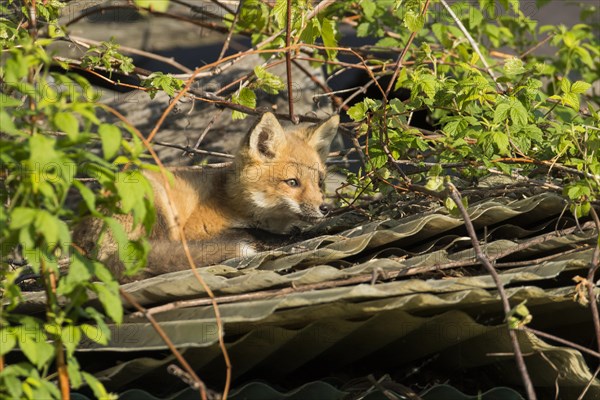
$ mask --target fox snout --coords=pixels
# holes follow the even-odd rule
[[[301,214],[299,218],[309,220],[317,220],[326,217],[329,213],[330,207],[327,203],[323,203],[317,206],[308,204],[304,204],[300,206]]]

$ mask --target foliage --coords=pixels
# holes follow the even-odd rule
[[[394,9],[392,2],[360,2],[364,12],[360,17],[357,32],[361,36],[369,35],[379,37],[378,46],[400,46],[407,42],[411,30],[418,31],[410,56],[411,64],[402,67],[394,89],[409,92],[409,99],[401,102],[395,99],[383,104],[380,99],[365,99],[348,109],[348,115],[360,125],[357,131],[369,138],[365,152],[369,159],[364,173],[371,177],[358,185],[358,193],[364,193],[366,185],[376,189],[387,189],[389,180],[407,183],[416,183],[427,179],[436,181],[440,175],[457,175],[473,179],[494,171],[526,176],[545,164],[571,168],[572,172],[558,173],[558,183],[564,186],[564,193],[574,204],[573,210],[578,216],[587,215],[591,201],[599,200],[600,192],[600,130],[599,93],[590,89],[590,83],[600,79],[598,41],[589,25],[579,24],[569,28],[562,26],[537,26],[537,22],[522,12],[516,2],[502,1],[503,10],[491,20],[485,18],[483,13],[498,9],[492,2],[481,0],[477,4],[458,2],[451,7],[460,12],[459,19],[479,44],[485,58],[490,58],[490,49],[509,48],[513,54],[522,54],[533,48],[548,34],[555,56],[539,56],[532,52],[524,57],[504,56],[493,69],[499,76],[495,78],[484,68],[477,54],[448,14],[422,25],[414,16],[424,5],[423,1],[404,2],[402,7]],[[416,165],[426,161],[454,167],[431,169],[426,177],[423,173],[407,177],[398,167],[397,160]],[[435,132],[410,127],[410,121],[415,113],[423,110],[429,113]],[[389,28],[403,23],[410,30],[399,33],[399,38],[388,37]]]
[[[3,6],[1,22],[3,54],[0,70],[2,93],[0,100],[0,162],[2,171],[0,197],[1,290],[3,303],[0,313],[1,356],[18,347],[24,355],[22,362],[4,367],[0,374],[0,398],[62,398],[53,380],[54,364],[61,374],[67,373],[72,389],[87,383],[99,398],[110,398],[97,378],[81,370],[74,352],[84,338],[105,345],[111,336],[106,321],[120,322],[123,314],[117,282],[105,266],[84,256],[79,248],[72,244],[71,227],[78,222],[83,214],[91,214],[104,221],[123,250],[119,254],[132,270],[143,264],[147,245],[142,241],[130,241],[112,215],[132,214],[136,222],[149,229],[154,218],[149,187],[138,170],[144,166],[139,159],[143,149],[138,138],[124,139],[123,126],[104,124],[98,117],[97,95],[85,78],[69,72],[51,72],[52,57],[46,48],[53,40],[40,34],[38,38],[26,29],[20,28],[24,20],[31,22],[28,10],[32,3],[10,1]],[[19,314],[22,296],[17,280],[24,267],[15,268],[10,259],[18,245],[30,269],[37,274],[47,297],[47,313],[42,319]],[[131,72],[131,60],[118,54],[116,44],[109,42],[89,50],[83,59],[84,64]],[[56,27],[61,2],[36,2],[37,25]],[[90,152],[91,142],[100,140],[102,147],[102,156]],[[91,297],[97,297],[104,308],[100,311],[86,304]],[[83,199],[80,209],[68,207],[73,196]],[[92,190],[82,182],[91,177],[96,181],[96,191]],[[120,171],[118,165],[128,165],[126,171]]]
[[[541,26],[513,0],[456,2],[451,5],[461,23],[456,23],[439,1],[409,0],[339,0],[317,13],[313,1],[293,0],[291,10],[292,54],[307,56],[331,73],[344,70],[337,62],[341,54],[357,58],[355,68],[370,71],[369,79],[382,88],[377,96],[364,97],[347,109],[346,115],[355,123],[354,137],[363,145],[365,164],[358,173],[347,173],[353,196],[411,190],[441,191],[445,180],[461,177],[474,180],[491,172],[552,180],[571,201],[571,210],[578,218],[588,214],[592,203],[600,198],[600,94],[589,84],[600,80],[600,46],[592,24]],[[98,92],[82,77],[69,71],[69,63],[52,55],[48,47],[58,40],[68,40],[67,29],[57,21],[66,1],[8,1],[0,4],[1,86],[0,95],[0,240],[1,258],[0,358],[18,347],[23,355],[19,362],[5,366],[0,361],[0,396],[16,398],[59,398],[66,389],[57,385],[54,378],[66,375],[72,389],[88,384],[99,398],[111,397],[92,375],[81,370],[74,353],[84,338],[105,345],[110,338],[107,321],[120,322],[123,312],[116,280],[102,263],[88,259],[72,241],[71,229],[87,214],[104,222],[104,234],[110,233],[119,244],[121,259],[131,274],[144,265],[148,246],[144,239],[130,241],[117,216],[127,214],[149,231],[154,219],[151,189],[140,171],[149,167],[140,160],[146,149],[130,125],[103,123],[99,115]],[[221,22],[234,33],[247,36],[267,60],[220,103],[231,105],[233,119],[245,118],[244,108],[256,109],[258,90],[274,95],[287,88],[284,81],[269,71],[272,60],[283,57],[286,45],[287,1],[244,0],[237,16],[226,14]],[[75,65],[90,71],[131,74],[136,70],[132,59],[121,54],[113,39],[88,48]],[[24,269],[11,259],[16,247],[37,275],[48,299],[44,319],[19,314],[23,296],[17,279]],[[142,78],[138,87],[153,97],[161,90],[173,98],[185,88],[184,80],[156,71]],[[356,52],[337,47],[342,27],[353,26],[358,37],[372,37],[374,44]],[[127,6],[138,7],[144,16],[168,11],[169,1],[135,1]],[[383,92],[396,67],[396,57],[406,46],[407,52],[388,97]],[[528,322],[530,315],[522,304],[509,321],[515,328]],[[413,126],[415,114],[425,112],[433,130]],[[493,64],[488,68],[462,30],[468,30],[485,59]],[[544,40],[553,53],[544,57],[534,50]],[[100,300],[102,311],[86,305],[92,295]],[[69,206],[73,197],[81,200],[78,208]],[[99,141],[102,153],[88,150]],[[403,165],[422,167],[411,173]],[[445,204],[451,210],[457,206],[449,199]],[[94,189],[83,182],[94,179]],[[51,65],[67,69],[58,73]],[[584,8],[581,20],[590,16]],[[541,8],[548,1],[536,1]]]

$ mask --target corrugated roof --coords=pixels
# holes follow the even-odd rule
[[[219,299],[221,316],[225,326],[227,347],[232,360],[234,383],[261,378],[271,382],[322,379],[332,374],[360,375],[372,372],[406,371],[426,364],[440,371],[482,374],[493,379],[486,387],[501,385],[517,387],[522,384],[515,365],[496,286],[476,260],[461,219],[441,210],[394,220],[369,222],[335,234],[324,235],[278,249],[199,270]],[[513,306],[526,299],[536,328],[588,345],[593,337],[589,310],[574,302],[573,275],[586,275],[597,233],[590,224],[580,226],[563,215],[565,201],[557,195],[547,193],[520,200],[492,199],[469,206],[469,214],[484,240],[482,246],[489,257],[498,257],[496,264]],[[213,310],[190,270],[155,277],[122,286],[141,304],[149,308],[163,305],[163,310],[154,316],[205,382],[219,387],[225,370],[218,344]],[[90,343],[78,352],[113,391],[140,386],[149,391],[184,385],[174,377],[164,378],[165,367],[176,361],[145,318],[131,313],[120,327],[113,326],[113,337],[106,348]],[[551,345],[534,336],[519,332],[519,338],[535,388],[543,393],[554,393],[556,383],[563,398],[576,397],[590,381],[589,396],[600,396],[600,382],[593,378],[582,354],[576,350]],[[336,233],[336,219],[317,229]],[[167,305],[174,301],[195,301],[183,309]],[[29,295],[30,306],[42,299]]]

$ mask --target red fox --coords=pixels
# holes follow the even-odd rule
[[[339,116],[334,116],[319,125],[285,131],[272,113],[265,113],[254,125],[245,137],[232,163],[221,168],[206,168],[201,171],[195,170],[174,171],[171,189],[173,207],[176,211],[194,258],[198,265],[209,265],[233,257],[252,254],[255,250],[235,228],[255,228],[276,234],[286,234],[315,222],[324,217],[329,212],[322,191],[325,175],[325,160],[339,124]],[[180,237],[174,214],[171,210],[161,175],[155,172],[145,172],[154,190],[157,221],[150,236],[152,248],[149,255],[148,266],[137,278],[145,277],[188,268],[180,242]],[[122,277],[122,267],[115,256],[116,246],[112,240],[105,240],[100,246],[98,258],[106,262],[123,281],[128,279]],[[78,237],[96,238],[92,224],[88,224],[87,232],[79,232]],[[130,232],[130,236],[139,237],[143,232]]]

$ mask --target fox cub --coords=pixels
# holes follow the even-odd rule
[[[205,168],[201,171],[185,170],[173,171],[173,178],[170,183],[173,205],[197,265],[209,265],[233,257],[252,254],[255,250],[239,228],[253,228],[276,234],[286,234],[315,222],[324,217],[328,211],[322,191],[325,175],[325,161],[332,141],[338,129],[339,117],[333,116],[320,125],[298,128],[286,132],[272,113],[265,113],[254,125],[245,137],[232,163],[218,168]],[[162,176],[155,172],[144,172],[153,187],[157,219],[150,236],[151,248],[147,268],[134,278],[141,278],[188,268],[181,245],[179,232],[173,211],[170,207]],[[122,266],[118,259],[117,250],[113,240],[107,239],[99,247],[97,257],[108,264],[123,282],[131,279],[122,276]],[[77,236],[91,238],[88,244],[92,244],[98,233],[91,223]],[[145,233],[130,230],[130,237],[135,238]],[[127,226],[132,224],[128,221],[124,221]]]

